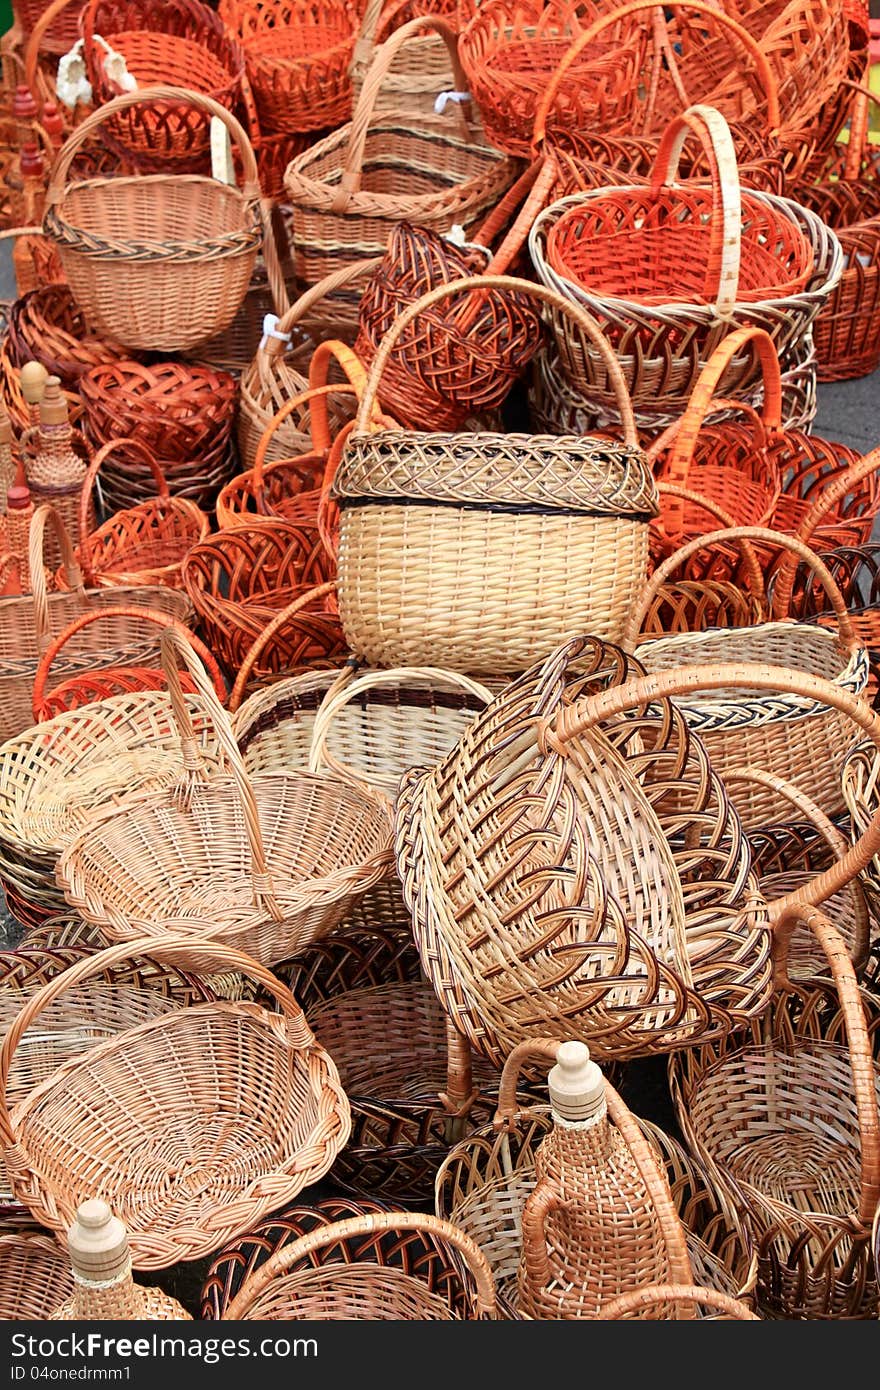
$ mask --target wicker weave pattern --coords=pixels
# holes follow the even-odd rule
[[[398,865],[424,968],[450,1016],[478,1050],[494,1058],[535,1033],[582,1037],[599,1056],[619,1057],[675,1047],[707,1030],[724,1032],[764,1004],[769,986],[769,943],[741,829],[701,745],[671,707],[604,725],[566,747],[536,745],[536,724],[580,697],[618,684],[637,668],[618,650],[589,638],[567,643],[513,684],[473,721],[456,748],[435,770],[404,780],[395,817]],[[690,849],[685,853],[676,836],[687,826]],[[699,955],[687,949],[691,934],[701,942]]]
[[[161,362],[147,366],[128,359],[97,366],[83,375],[79,387],[85,413],[84,430],[97,447],[111,439],[136,441],[151,449],[158,459],[184,460],[203,453],[229,438],[236,387],[230,374],[176,361]]]
[[[0,1320],[41,1321],[47,1319],[71,1292],[73,1280],[69,1259],[58,1244],[34,1225],[21,1230],[0,1235]]]

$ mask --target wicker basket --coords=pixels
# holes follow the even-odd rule
[[[245,57],[216,14],[199,0],[89,0],[82,13],[83,55],[96,106],[108,103],[123,90],[106,72],[108,48],[122,57],[128,72],[140,88],[162,85],[194,90],[209,97],[230,111],[238,104]],[[209,128],[202,112],[185,101],[135,106],[113,117],[104,127],[104,138],[143,170],[166,171],[170,164],[197,172],[209,149]]]
[[[405,111],[429,116],[435,113],[438,94],[455,89],[453,67],[449,52],[442,38],[435,34],[423,34],[413,38],[399,51],[377,96],[375,109]],[[353,52],[350,68],[353,100],[356,104],[377,48],[395,29],[420,13],[440,14],[455,26],[456,0],[367,0]]]
[[[182,562],[189,549],[195,544],[206,539],[210,529],[208,517],[193,501],[170,495],[164,474],[150,449],[135,439],[111,439],[94,454],[83,482],[80,503],[79,530],[80,542],[76,553],[85,583],[90,587],[145,586],[161,585],[180,590]],[[119,511],[90,534],[88,522],[95,483],[106,459],[120,453],[133,454],[144,462],[155,480],[156,497],[131,508]],[[65,587],[63,568],[56,577],[57,587]]]
[[[453,1225],[428,1215],[400,1212],[370,1213],[318,1228],[276,1252],[247,1279],[224,1313],[225,1320],[472,1320],[495,1316],[495,1293],[491,1272],[479,1247]]]
[[[253,466],[257,449],[266,430],[289,400],[306,390],[309,384],[309,359],[320,342],[344,337],[345,325],[334,322],[333,296],[350,285],[357,293],[380,261],[374,260],[357,261],[330,275],[299,297],[287,313],[264,334],[256,354],[241,378],[238,424],[238,442],[243,466],[249,471]],[[266,450],[266,464],[298,456],[311,448],[311,435],[304,411],[298,411],[280,420]],[[343,395],[330,404],[330,418],[334,435],[353,415],[352,402]]]
[[[177,620],[163,613],[145,608],[110,606],[75,618],[49,645],[42,655],[35,674],[32,701],[34,721],[40,722],[89,704],[103,701],[116,694],[165,689],[163,671],[156,665],[109,667],[81,672],[47,689],[50,669],[66,646],[94,623],[119,625],[123,619],[137,624],[143,632],[155,627],[162,631],[172,629],[195,651],[207,670],[218,698],[223,701],[226,695],[226,685],[218,664],[205,644]],[[182,681],[184,693],[194,693],[195,685],[186,675]]]
[[[265,252],[272,243],[271,231],[263,238],[257,166],[245,132],[225,108],[201,94],[167,86],[157,86],[118,97],[85,119],[64,146],[53,168],[47,193],[44,232],[57,245],[71,290],[85,313],[102,332],[131,348],[156,352],[182,352],[206,341],[230,325],[245,295],[262,241]],[[164,102],[189,103],[200,112],[222,121],[241,150],[244,178],[242,191],[213,178],[172,173],[66,182],[74,157],[89,136],[130,108]]]
[[[228,702],[230,711],[237,711],[243,699],[302,673],[306,679],[333,668],[349,656],[338,613],[335,582],[329,582],[308,591],[281,610],[263,629],[246,654],[236,675]],[[269,654],[263,663],[264,651]]]
[[[284,670],[287,653],[282,643],[265,643],[267,625],[294,601],[327,582],[333,568],[319,536],[316,520],[296,524],[274,517],[236,517],[237,524],[213,534],[190,550],[183,563],[183,582],[195,608],[210,646],[231,673],[238,672],[256,639],[263,638],[261,670]],[[324,665],[319,651],[314,658]]]
[[[105,968],[98,978],[71,991],[62,1001],[47,1008],[39,1031],[26,1035],[19,1047],[6,1088],[10,1104],[23,1100],[64,1062],[83,1053],[106,1038],[177,1009],[215,997],[203,982],[169,966],[143,959],[134,959]],[[35,948],[29,943],[21,950],[0,952],[0,1037],[4,1037],[21,1009],[38,988],[91,954],[86,948],[66,946]],[[3,1159],[0,1154],[0,1220],[5,1225],[11,1217],[27,1213],[13,1198]]]
[[[0,759],[0,880],[13,911],[22,922],[31,927],[66,908],[62,890],[56,885],[55,870],[59,851],[85,827],[91,815],[121,801],[127,795],[176,784],[183,769],[179,736],[166,692],[112,696],[102,704],[63,715],[5,742]],[[210,764],[218,759],[210,720],[196,697],[186,696],[186,701],[201,755]]]
[[[880,98],[868,89],[858,89],[853,103],[849,145],[837,145],[827,156],[822,168],[812,177],[789,181],[788,195],[820,215],[837,233],[847,259],[841,280],[815,322],[815,332],[820,379],[827,382],[871,374],[880,364],[880,147],[867,141],[868,103],[877,103]]]
[[[585,1040],[597,1057],[616,1059],[664,1051],[737,1028],[766,1005],[770,984],[769,933],[741,826],[699,742],[670,704],[645,706],[640,692],[650,679],[624,684],[640,668],[618,649],[586,637],[563,646],[507,688],[468,728],[456,747],[435,769],[404,779],[396,808],[397,862],[424,968],[450,1017],[478,1051],[499,1063],[518,1042],[548,1033]],[[689,940],[700,941],[699,956],[688,948]]]
[[[348,72],[358,23],[358,7],[345,0],[319,0],[309,5],[302,0],[220,0],[220,14],[227,27],[236,34],[245,52],[248,75],[256,102],[261,128],[268,133],[318,131],[341,124],[351,112],[351,84]]]
[[[541,281],[595,313],[612,343],[637,409],[678,414],[712,352],[734,326],[764,327],[782,357],[797,349],[843,271],[843,252],[835,235],[816,215],[784,199],[755,191],[738,194],[730,138],[721,118],[702,107],[691,110],[667,128],[655,168],[653,186],[601,189],[560,200],[536,217],[529,239],[529,253]],[[652,279],[644,279],[654,240],[649,229],[655,208],[692,215],[712,202],[707,189],[661,182],[674,167],[674,132],[685,125],[711,142],[723,169],[723,183],[715,183],[714,204],[726,217],[703,227],[703,250],[689,241],[687,268],[701,277],[701,285],[689,288],[682,269],[681,291],[659,303]],[[611,224],[598,233],[603,212],[613,213],[641,267],[642,296],[633,293],[635,264],[626,256],[624,277],[598,274],[595,287],[586,287],[559,273],[548,260],[548,241],[564,218],[589,230],[598,253],[606,254]],[[810,276],[802,287],[786,266],[783,284],[775,290],[773,274],[757,274],[761,261],[752,264],[745,253],[740,201],[743,196],[756,223],[779,230],[786,222],[797,245],[806,250],[807,260],[796,260],[799,272],[808,267]],[[606,364],[597,360],[596,350],[553,311],[550,318],[562,371],[571,386],[604,410],[611,405]],[[754,384],[759,368],[754,350],[733,359],[717,387],[722,397],[740,396]],[[674,221],[671,228],[664,224],[657,239],[673,247],[679,235],[686,241],[688,222],[677,232]]]
[[[678,1115],[689,1144],[705,1166],[715,1188],[739,1225],[750,1223],[759,1249],[758,1308],[765,1316],[792,1319],[876,1318],[879,1285],[871,1251],[871,1225],[880,1194],[880,1146],[878,1041],[880,1037],[876,999],[859,991],[846,948],[826,916],[797,902],[777,924],[774,948],[778,992],[771,1010],[753,1025],[750,1038],[694,1051],[671,1063],[671,1082]],[[812,929],[826,956],[833,981],[819,979],[799,988],[787,978],[787,941],[799,919]]]
[[[383,800],[348,782],[292,771],[248,777],[226,716],[198,659],[171,629],[162,638],[163,663],[184,748],[184,777],[177,786],[141,797],[124,810],[96,816],[60,856],[56,875],[68,902],[112,939],[130,939],[146,930],[163,940],[170,920],[206,924],[212,937],[235,944],[266,963],[286,959],[332,929],[355,898],[388,875],[391,869],[390,818]],[[210,713],[230,771],[209,776],[191,738],[189,716],[182,697],[175,653],[183,658]]]
[[[73,1277],[69,1259],[58,1243],[36,1226],[32,1225],[16,1231],[0,1234],[0,1320],[19,1321],[45,1321],[73,1291]]]
[[[354,434],[348,438],[332,489],[340,504],[339,610],[350,649],[374,666],[443,664],[453,669],[497,675],[521,670],[570,634],[588,631],[616,638],[646,577],[647,520],[656,509],[655,490],[638,443],[623,380],[607,344],[591,319],[550,292],[515,278],[497,276],[453,282],[418,300],[397,319],[375,358]],[[623,445],[604,439],[482,433],[450,435],[387,430],[366,434],[382,373],[394,346],[413,319],[443,299],[478,286],[525,292],[559,307],[605,355],[625,427]]]
[[[40,49],[47,54],[65,54],[79,37],[79,15],[84,6],[84,0],[77,3],[66,0],[48,7],[43,0],[15,0],[14,17],[26,38],[46,16],[46,10],[53,7],[57,12],[40,38]]]
[[[523,1206],[536,1185],[535,1152],[551,1128],[551,1117],[546,1107],[521,1107],[507,1124],[482,1127],[454,1148],[438,1170],[435,1185],[437,1213],[454,1222],[475,1239],[487,1255],[495,1277],[500,1307],[509,1317],[524,1317],[516,1296],[516,1281],[522,1246],[521,1225]],[[750,1302],[756,1278],[756,1257],[747,1234],[733,1228],[703,1174],[677,1142],[651,1124],[630,1115],[628,1131],[642,1134],[667,1180],[675,1212],[682,1227],[693,1277],[716,1293]],[[625,1117],[628,1113],[611,1087],[608,1092]],[[593,1315],[604,1316],[604,1305]]]
[[[97,1177],[105,1197],[127,1226],[134,1268],[155,1269],[209,1254],[326,1173],[349,1134],[349,1108],[332,1061],[316,1042],[295,999],[267,970],[235,949],[202,940],[199,960],[204,969],[243,971],[278,1001],[280,1015],[248,1003],[209,1003],[179,1010],[116,1035],[65,1063],[10,1112],[5,1098],[7,1078],[20,1040],[53,1000],[118,962],[143,953],[170,965],[192,957],[196,938],[188,931],[99,951],[52,980],[26,1002],[0,1048],[0,1133],[14,1193],[37,1218],[58,1234],[69,1224],[80,1201],[92,1195]]]
[[[464,427],[467,419],[498,408],[541,344],[542,326],[537,309],[528,297],[508,291],[470,292],[420,313],[397,340],[382,376],[379,403],[410,429],[453,432]],[[437,286],[498,269],[486,248],[479,246],[459,246],[439,233],[402,222],[391,231],[385,256],[370,281],[361,300],[355,350],[365,365],[370,366],[383,340],[402,311]]]
[[[469,119],[466,106],[455,104],[441,117],[413,117],[404,112],[373,114],[373,101],[398,51],[410,38],[431,29],[442,34],[453,55],[456,37],[442,19],[425,17],[404,25],[378,50],[352,121],[291,162],[284,181],[291,206],[296,277],[304,286],[315,286],[331,273],[365,258],[383,256],[391,230],[402,221],[443,233],[458,223],[467,233],[481,223],[515,180],[519,166],[485,144],[480,126]],[[338,323],[357,325],[357,300],[350,294],[331,299]],[[455,58],[456,89],[465,90],[464,76]]]
[[[689,542],[655,571],[630,617],[623,643],[650,672],[681,670],[723,661],[783,667],[820,677],[857,696],[866,688],[868,658],[854,631],[842,596],[823,563],[800,541],[758,528],[737,527]],[[736,539],[766,542],[796,555],[810,563],[828,595],[839,624],[837,634],[819,626],[774,619],[751,627],[687,632],[635,644],[644,617],[666,580],[686,559],[706,545],[728,544]],[[697,695],[677,701],[690,727],[698,731],[716,770],[723,778],[728,769],[742,767],[766,770],[804,792],[829,815],[843,810],[839,769],[854,731],[846,713],[820,704],[806,704],[799,694],[762,696],[744,680],[738,687],[718,695]],[[771,786],[757,783],[742,786],[732,798],[745,826],[750,830],[784,821],[790,817],[790,803]]]
[[[853,745],[844,761],[842,771],[842,789],[848,812],[851,837],[854,843],[868,830],[880,805],[880,765],[875,748],[870,741],[861,741]],[[880,855],[875,855],[861,871],[863,881],[871,896],[871,900],[875,913],[880,905]]]
[[[232,425],[237,385],[230,374],[177,361],[166,361],[145,365],[128,359],[96,366],[83,375],[77,385],[83,405],[83,430],[96,449],[109,440],[138,442],[151,450],[165,470],[167,461],[193,469],[195,460],[201,464],[208,453],[226,453]],[[125,463],[142,463],[143,457],[122,454]]]
[[[11,366],[20,369],[28,360],[39,360],[68,390],[78,391],[81,378],[94,367],[110,367],[124,351],[118,343],[96,334],[66,284],[50,284],[30,292],[14,302],[9,311],[7,349]],[[20,396],[12,402],[24,417],[23,423],[27,423],[27,407]]]
[[[621,1296],[604,1305],[596,1316],[600,1320],[624,1320],[648,1317],[666,1320],[678,1320],[681,1304],[691,1304],[694,1308],[703,1310],[702,1315],[705,1320],[760,1320],[747,1304],[718,1291],[694,1286],[669,1284],[665,1285],[649,1285]]]
[[[86,591],[66,532],[55,509],[43,505],[36,510],[30,529],[29,564],[33,594],[0,598],[0,735],[5,741],[32,723],[32,693],[37,667],[50,643],[77,617],[103,608],[136,605],[122,618],[107,623],[99,633],[87,628],[83,638],[70,645],[56,675],[66,677],[116,666],[147,664],[157,651],[156,634],[143,631],[142,610],[149,607],[184,622],[190,622],[194,610],[185,595],[160,586]],[[42,558],[46,521],[52,525],[62,551],[68,592],[48,593]]]

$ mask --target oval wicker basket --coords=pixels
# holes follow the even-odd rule
[[[86,314],[102,332],[131,348],[155,352],[180,352],[205,342],[231,324],[245,296],[262,242],[265,254],[273,243],[271,230],[263,237],[257,165],[245,131],[224,107],[197,92],[161,85],[119,96],[83,120],[61,151],[49,177],[43,233],[57,245],[71,290]],[[130,108],[162,102],[185,103],[222,122],[241,151],[244,177],[241,191],[214,178],[169,173],[67,182],[74,157],[91,134]]]
[[[136,801],[90,820],[84,832],[64,848],[56,872],[68,902],[112,939],[125,940],[147,932],[163,940],[169,920],[200,925],[202,933],[236,945],[266,963],[286,959],[332,929],[355,899],[391,872],[390,818],[385,802],[359,785],[291,770],[248,777],[227,718],[197,657],[171,629],[162,636],[162,660],[183,745],[185,773],[177,786],[139,796]],[[191,739],[189,718],[180,687],[176,657],[182,657],[210,714],[229,771],[208,773]]]
[[[568,635],[588,631],[616,638],[646,576],[647,521],[656,509],[656,492],[638,443],[624,383],[610,350],[592,320],[552,292],[508,276],[452,281],[418,300],[397,318],[373,363],[354,433],[347,438],[332,490],[340,505],[339,611],[350,650],[375,666],[443,664],[453,669],[498,675],[521,670]],[[407,326],[436,303],[479,286],[530,293],[562,310],[606,357],[624,425],[624,444],[607,439],[474,433],[451,435],[388,429],[366,433],[386,362]]]
[[[149,448],[164,467],[166,461],[185,462],[191,469],[197,457],[201,464],[207,452],[226,451],[233,420],[237,383],[230,374],[179,361],[163,361],[147,365],[128,359],[94,366],[81,377],[78,386],[83,408],[83,430],[96,449],[110,440],[137,442]]]
[[[282,1012],[274,1013],[251,1003],[214,1002],[185,1008],[126,1030],[67,1061],[10,1111],[5,1098],[8,1074],[20,1041],[54,999],[116,963],[144,953],[172,965],[192,956],[197,939],[189,929],[162,942],[138,940],[91,955],[45,985],[25,1003],[0,1048],[0,1133],[14,1193],[37,1218],[58,1234],[70,1224],[79,1202],[93,1194],[96,1170],[106,1199],[128,1228],[132,1260],[136,1269],[155,1269],[209,1254],[324,1175],[348,1137],[350,1112],[331,1059],[316,1042],[294,997],[263,967],[233,948],[202,939],[198,958],[204,970],[244,971],[272,996]]]

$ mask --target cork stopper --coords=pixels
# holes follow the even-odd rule
[[[28,487],[15,484],[7,490],[6,500],[7,510],[12,511],[23,511],[28,509],[31,504],[31,495]]]
[[[80,1279],[103,1282],[114,1279],[125,1272],[130,1263],[128,1238],[125,1226],[113,1213],[104,1199],[91,1199],[80,1204],[73,1225],[68,1229],[67,1238],[73,1271]]]
[[[44,390],[39,405],[41,426],[48,427],[62,425],[68,423],[68,404],[61,388],[60,378],[53,376],[48,376],[45,381]]]
[[[39,404],[43,397],[45,385],[49,377],[49,373],[42,363],[32,360],[24,364],[20,371],[19,378],[23,396],[28,405],[35,406]]]
[[[581,1042],[570,1041],[562,1044],[558,1047],[556,1064],[550,1072],[548,1080],[551,1104],[556,1117],[569,1122],[584,1122],[605,1113],[606,1107],[604,1078],[599,1068],[590,1058],[589,1049]]]

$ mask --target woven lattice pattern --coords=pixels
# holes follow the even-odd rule
[[[71,1293],[73,1281],[69,1258],[57,1242],[33,1225],[0,1235],[0,1319],[15,1321],[40,1321],[48,1319],[56,1309]]]
[[[569,643],[508,687],[468,728],[456,748],[434,771],[405,779],[398,801],[396,831],[398,865],[423,964],[448,1014],[479,1051],[499,1059],[517,1042],[542,1034],[583,1038],[598,1055],[612,1058],[674,1048],[707,1032],[723,1033],[764,1006],[769,986],[769,943],[762,910],[755,902],[749,852],[739,823],[699,741],[672,706],[604,724],[562,746],[538,736],[537,722],[556,718],[573,700],[619,682],[641,669],[618,650],[591,638]]]
[[[135,440],[152,450],[159,460],[201,461],[205,452],[226,444],[230,431],[236,391],[235,380],[227,373],[177,361],[158,362],[148,366],[128,359],[95,366],[82,377],[79,388],[84,408],[84,431],[97,447],[111,440]]]

